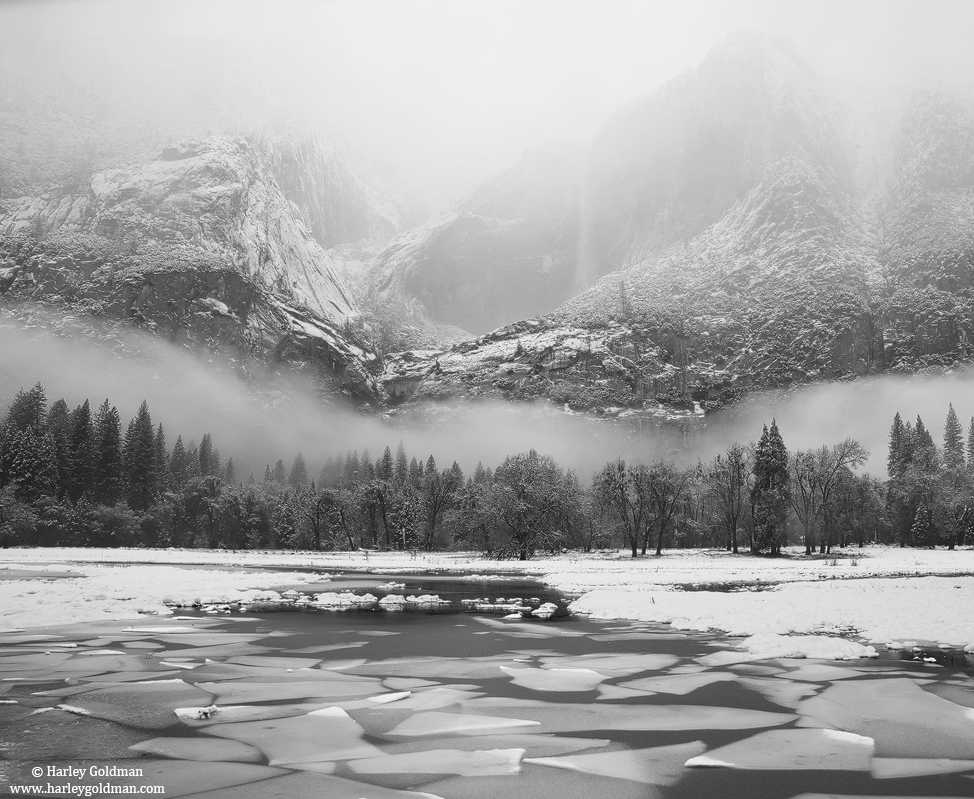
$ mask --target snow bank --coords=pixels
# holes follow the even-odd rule
[[[22,628],[114,619],[136,619],[146,616],[169,616],[172,611],[164,604],[167,600],[179,605],[188,606],[201,601],[210,604],[255,601],[267,588],[284,583],[299,584],[315,576],[306,574],[243,572],[185,568],[158,565],[130,566],[75,565],[62,563],[57,566],[58,572],[71,572],[78,576],[49,580],[0,580],[0,631]],[[4,564],[10,570],[27,567],[16,564]]]
[[[601,619],[628,619],[668,623],[677,629],[722,631],[732,635],[753,636],[760,633],[791,634],[856,633],[876,643],[906,637],[922,641],[940,641],[960,646],[974,642],[974,615],[969,613],[970,596],[974,595],[974,577],[920,577],[781,584],[776,590],[728,592],[676,591],[660,586],[643,586],[624,590],[602,589],[589,592],[571,604],[570,611]]]

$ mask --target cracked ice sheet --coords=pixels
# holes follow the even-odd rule
[[[271,779],[239,785],[234,787],[194,794],[186,799],[268,799],[274,797],[294,799],[444,799],[438,795],[421,791],[406,791],[391,789],[319,773],[295,773]]]
[[[243,704],[305,698],[363,698],[367,696],[386,692],[387,690],[378,680],[373,683],[368,683],[322,679],[313,681],[275,682],[264,683],[233,681],[224,683],[218,682],[198,683],[199,688],[215,695],[218,703]]]
[[[885,757],[969,759],[974,751],[974,708],[966,708],[926,692],[908,678],[876,679],[835,683],[816,696],[802,701],[798,707],[802,726],[832,727],[875,738],[877,756]]]
[[[668,669],[680,660],[677,656],[666,654],[655,654],[606,653],[573,657],[543,657],[542,660],[547,666],[585,668],[596,670],[609,676],[631,676],[644,671]]]
[[[629,706],[623,705],[556,703],[488,697],[482,700],[476,699],[459,703],[464,713],[481,714],[468,717],[482,721],[490,717],[519,725],[538,724],[538,732],[567,732],[601,730],[634,730],[657,731],[730,729],[749,729],[787,724],[795,719],[795,715],[745,709],[688,705],[651,705]],[[452,732],[449,716],[465,718],[453,713],[418,713],[389,733],[400,735],[447,734]],[[434,733],[427,732],[428,728],[441,730]]]
[[[710,751],[703,755],[686,760],[687,767],[720,767],[749,770],[822,770],[869,771],[874,747],[873,739],[851,733],[827,729],[790,729],[767,731]]]
[[[548,668],[544,669],[526,668],[513,668],[501,665],[500,670],[511,677],[513,684],[536,691],[547,692],[575,692],[592,690],[608,677],[587,668]]]
[[[803,699],[818,692],[817,686],[799,682],[792,682],[786,679],[754,677],[741,677],[737,680],[742,687],[760,694],[773,703],[790,709],[795,710]]]
[[[359,758],[378,757],[384,754],[380,749],[363,740],[364,729],[343,711],[335,708],[328,708],[305,715],[281,719],[222,724],[205,727],[201,730],[206,734],[237,740],[258,748],[267,755],[270,765],[292,765],[300,769],[300,764]]]
[[[456,774],[461,776],[474,777],[497,775],[514,775],[519,773],[521,759],[525,752],[523,748],[501,748],[486,750],[436,749],[397,755],[387,754],[380,757],[349,761],[348,765],[351,770],[360,774]]]
[[[454,738],[449,741],[450,748],[465,751],[486,750],[502,747],[524,749],[529,757],[547,757],[609,746],[611,741],[607,739],[557,736],[542,734],[522,734],[505,732],[499,735],[467,736]],[[433,748],[435,744],[443,744],[442,739],[431,741],[418,740],[382,744],[383,750],[392,755],[425,752]]]
[[[523,762],[539,765],[663,786],[675,785],[684,774],[684,763],[705,750],[705,744],[699,741],[668,746],[557,757],[525,758]]]
[[[974,760],[958,760],[926,758],[873,758],[871,768],[872,776],[877,779],[891,779],[924,776],[931,776],[969,771],[974,772]]]
[[[614,799],[659,799],[661,795],[657,787],[638,782],[601,777],[576,771],[526,764],[516,778],[502,776],[498,777],[487,776],[474,779],[455,777],[424,785],[424,789],[436,795],[453,799],[542,799],[553,797],[560,799],[592,799],[596,797],[610,797]]]
[[[168,758],[196,761],[263,763],[263,756],[260,750],[242,742],[234,740],[219,740],[185,737],[158,737],[129,746],[130,750]]]
[[[733,681],[737,679],[735,675],[724,672],[707,672],[696,674],[678,674],[643,678],[620,683],[620,687],[655,693],[662,693],[676,695],[686,695],[702,687],[718,682]]]
[[[345,670],[347,673],[361,675],[375,675],[385,677],[408,677],[430,679],[489,679],[499,677],[498,665],[509,665],[512,661],[511,656],[500,655],[491,657],[479,658],[414,658],[392,659],[353,667]]]
[[[70,704],[80,708],[95,717],[145,729],[162,729],[179,723],[174,709],[185,706],[208,706],[212,698],[209,693],[178,680],[143,683],[130,683],[120,686],[101,688],[72,697]]]
[[[508,731],[526,732],[532,729],[540,729],[541,724],[538,720],[510,718],[499,716],[441,712],[437,711],[421,712],[411,716],[386,733],[390,736],[415,737],[428,737],[448,735],[482,735],[486,733],[502,733]]]

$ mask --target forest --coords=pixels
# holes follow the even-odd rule
[[[874,543],[953,548],[974,538],[974,418],[966,438],[952,405],[948,408],[940,447],[919,417],[913,423],[895,415],[890,432],[886,481],[857,472],[869,455],[856,440],[789,452],[774,420],[764,426],[756,443],[734,444],[710,460],[687,464],[661,458],[644,463],[608,462],[592,476],[580,476],[534,450],[510,455],[493,467],[478,464],[469,475],[455,461],[448,467],[408,454],[402,443],[373,457],[369,450],[330,454],[313,476],[302,453],[266,466],[262,475],[240,474],[232,456],[224,458],[207,432],[196,443],[177,435],[170,449],[164,424],[155,424],[145,401],[124,430],[119,412],[107,399],[94,410],[87,400],[73,409],[61,398],[49,404],[43,385],[18,391],[0,424],[0,542],[1,546],[160,547],[320,550],[356,549],[480,551],[485,557],[524,560],[540,554],[622,547],[635,557],[674,548],[716,548],[778,556],[786,544],[803,544],[807,555],[831,553],[831,548]]]

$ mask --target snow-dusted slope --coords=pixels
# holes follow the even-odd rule
[[[60,309],[132,321],[167,338],[238,361],[290,364],[313,373],[329,385],[365,395],[374,395],[374,383],[365,371],[373,357],[349,339],[343,328],[360,314],[340,270],[340,258],[322,244],[380,243],[396,231],[397,220],[371,197],[367,186],[354,178],[330,152],[317,150],[315,143],[220,137],[186,141],[167,147],[154,159],[127,168],[98,172],[81,188],[72,192],[52,191],[0,203],[0,297],[8,314],[23,313],[23,300],[41,301]]]

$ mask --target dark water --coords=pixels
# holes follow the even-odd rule
[[[732,648],[734,641],[707,634],[680,634],[663,625],[601,622],[569,617],[502,621],[497,615],[462,612],[462,600],[508,598],[565,604],[565,599],[529,580],[461,580],[447,574],[409,575],[337,574],[310,591],[372,591],[382,582],[406,583],[392,593],[435,593],[453,603],[445,608],[396,613],[373,609],[342,612],[313,611],[217,616],[200,611],[181,612],[178,620],[75,625],[50,631],[62,641],[79,643],[67,659],[49,665],[51,642],[31,643],[0,636],[0,671],[5,679],[0,698],[18,702],[0,706],[0,783],[4,788],[37,764],[116,762],[125,757],[151,764],[162,762],[127,749],[133,744],[162,736],[212,743],[214,737],[176,719],[151,727],[136,697],[104,712],[96,680],[112,680],[112,671],[94,676],[70,670],[86,666],[84,650],[102,647],[125,655],[87,655],[117,661],[116,675],[144,668],[144,679],[178,679],[194,685],[194,669],[172,669],[182,656],[197,665],[247,663],[257,649],[257,659],[309,658],[322,661],[316,668],[386,679],[400,675],[429,683],[412,688],[415,697],[430,689],[453,688],[473,701],[470,707],[451,703],[434,709],[439,713],[484,713],[514,718],[558,719],[542,730],[567,739],[609,739],[610,745],[577,753],[599,755],[701,742],[706,752],[772,730],[797,730],[796,703],[777,704],[739,678],[769,675],[779,685],[802,684],[813,697],[842,682],[865,687],[873,680],[913,681],[927,691],[942,684],[956,691],[970,690],[971,675],[966,662],[947,664],[897,659],[829,665],[852,671],[847,680],[802,678],[797,669],[823,661],[768,661],[720,666],[698,660]],[[662,796],[668,799],[788,798],[810,793],[881,796],[974,797],[974,771],[879,780],[868,770],[681,768],[673,779],[656,785],[607,774],[570,771],[531,763],[514,776],[362,775],[339,762],[334,775],[362,782],[361,796],[387,797],[381,790],[412,789],[451,799],[486,796],[621,799]],[[789,714],[787,723],[745,728],[621,729],[610,723],[619,708],[644,709],[647,716],[674,708],[693,713],[693,707]],[[604,656],[601,684],[581,690],[551,691],[545,686],[519,684],[493,662],[528,668],[548,667],[553,682],[593,656]],[[620,697],[602,696],[602,690],[638,679],[702,674],[723,678],[684,693],[644,693]],[[368,724],[385,713],[395,714],[396,723],[422,713],[398,710],[395,702],[373,709],[356,707],[354,701],[346,705],[352,718],[366,726],[363,741],[384,750],[402,740]],[[665,665],[621,673],[608,666],[625,666],[631,656],[660,655]],[[329,796],[329,777],[301,772],[303,779],[322,780],[320,788],[289,789],[288,795]],[[426,739],[430,750],[457,747],[458,737],[433,733]],[[33,713],[62,703],[94,708],[94,716],[78,716],[61,710]],[[34,693],[67,685],[92,690],[55,698]],[[570,719],[587,708],[599,709],[584,728],[572,728]],[[240,785],[206,797],[232,799],[246,792]],[[471,710],[487,697],[502,703],[501,710]],[[205,766],[182,759],[180,780]],[[251,703],[270,708],[302,700],[268,699]],[[199,628],[196,632],[170,635],[167,628]],[[494,748],[505,748],[506,735],[498,733]],[[144,706],[152,710],[159,700],[147,694]],[[171,790],[182,790],[176,776],[169,775]],[[229,635],[252,639],[220,644]],[[227,647],[224,654],[212,651],[210,642]],[[142,680],[130,683],[137,698]],[[246,683],[251,677],[222,681]]]

